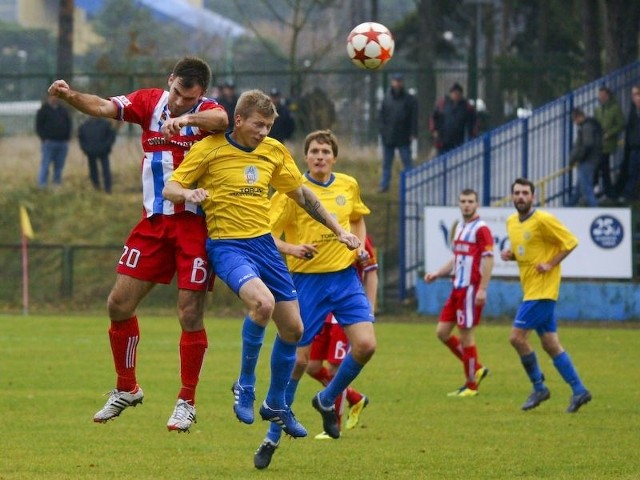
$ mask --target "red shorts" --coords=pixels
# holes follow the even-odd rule
[[[214,276],[209,264],[205,244],[208,236],[204,217],[187,212],[173,215],[155,215],[141,220],[130,233],[117,266],[117,272],[140,280],[169,285],[177,271],[177,288],[198,291],[212,290]]]
[[[459,328],[470,328],[479,325],[483,305],[479,306],[475,305],[476,287],[471,286],[466,288],[453,289],[449,297],[442,310],[439,321],[444,322],[455,322]]]
[[[344,359],[348,351],[348,340],[342,327],[336,323],[325,322],[320,332],[315,336],[311,345],[310,356],[310,360],[325,360],[334,365],[339,365]]]

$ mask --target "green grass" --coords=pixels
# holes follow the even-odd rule
[[[307,376],[301,384],[294,410],[310,431],[310,439],[284,439],[267,471],[255,471],[251,459],[265,432],[265,421],[249,426],[239,423],[232,414],[230,386],[238,373],[240,342],[240,319],[208,318],[210,346],[198,392],[198,422],[188,435],[167,432],[165,426],[178,390],[177,322],[173,318],[142,315],[138,375],[145,392],[145,403],[102,426],[90,420],[106,399],[101,394],[113,386],[114,377],[104,318],[97,316],[0,316],[0,429],[2,433],[0,479],[91,479],[134,478],[146,479],[257,478],[318,479],[338,477],[356,479],[569,479],[638,478],[640,463],[638,360],[640,330],[561,326],[561,338],[595,399],[575,415],[564,413],[570,393],[545,355],[539,354],[553,396],[538,409],[524,413],[519,408],[531,388],[507,339],[508,325],[484,324],[477,333],[481,359],[492,371],[477,398],[457,399],[445,396],[462,383],[462,366],[434,339],[434,323],[426,318],[414,324],[393,323],[381,316],[377,325],[379,349],[355,385],[372,399],[357,429],[346,432],[339,441],[316,441],[312,437],[321,430],[320,419],[309,403],[319,384]],[[259,366],[258,400],[267,389],[269,348],[274,330],[270,326]]]

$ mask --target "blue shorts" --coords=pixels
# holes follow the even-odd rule
[[[557,320],[555,312],[556,301],[552,300],[531,300],[522,302],[519,307],[513,323],[513,327],[528,330],[535,330],[539,336],[551,332],[557,332]]]
[[[349,325],[366,321],[371,322],[375,321],[372,309],[355,268],[350,267],[342,271],[327,273],[316,273],[312,274],[296,273],[292,275],[298,294],[301,315],[304,326],[303,336],[298,345],[307,346],[311,344],[315,336],[320,332],[328,314],[333,313],[338,323],[343,327]]]
[[[217,277],[226,283],[237,296],[241,287],[249,280],[253,278],[260,278],[273,294],[276,302],[297,300],[297,293],[289,272],[276,246],[270,233],[256,238],[229,240],[213,240],[209,238],[206,243],[206,250],[211,263],[214,267]]]

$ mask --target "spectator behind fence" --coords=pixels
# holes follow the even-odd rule
[[[56,96],[49,95],[36,114],[35,126],[37,134],[41,141],[41,166],[38,178],[38,184],[39,188],[45,188],[48,184],[50,166],[53,165],[53,184],[58,187],[61,183],[62,173],[68,152],[69,142],[71,135],[71,117],[67,108],[62,105]]]
[[[392,167],[395,149],[399,151],[404,170],[412,167],[411,151],[411,142],[417,138],[418,106],[415,96],[406,91],[404,85],[404,77],[400,74],[394,74],[391,78],[391,85],[382,102],[379,117],[379,130],[382,142],[383,156],[382,175],[379,187],[379,194],[388,191],[392,174]]]
[[[276,88],[272,88],[270,92],[270,97],[276,108],[277,114],[278,114],[270,131],[269,136],[283,143],[292,137],[295,130],[295,121],[286,102],[282,97],[279,90]]]
[[[602,151],[602,128],[596,119],[592,117],[587,117],[581,108],[575,107],[571,112],[571,116],[572,120],[577,127],[577,136],[570,153],[570,164],[577,167],[577,185],[569,203],[570,206],[577,206],[582,198],[588,207],[596,207],[598,203],[595,196],[593,185],[593,181],[594,173],[600,159]]]
[[[626,202],[638,199],[637,188],[640,177],[640,85],[636,85],[632,87],[632,101],[626,124],[625,131],[624,156],[616,186],[620,195],[623,197],[618,199]]]
[[[98,167],[99,162],[103,180],[102,187],[106,193],[111,193],[112,185],[112,181],[109,156],[116,137],[116,131],[109,120],[99,117],[90,117],[78,128],[78,136],[81,149],[88,159],[89,172],[90,180],[97,191],[101,189]]]
[[[228,128],[233,130],[234,120],[234,112],[238,100],[238,96],[236,93],[235,84],[231,81],[227,81],[218,86],[219,94],[217,100],[225,109],[228,115]]]
[[[477,136],[478,132],[478,125],[476,111],[474,107],[463,95],[463,87],[458,83],[454,83],[450,89],[449,94],[438,100],[429,122],[429,128],[436,148],[439,154],[449,151],[461,145],[466,141]]]
[[[593,183],[598,195],[607,197],[611,199],[618,198],[613,189],[610,170],[610,160],[612,156],[618,149],[618,138],[625,126],[625,120],[620,106],[610,89],[604,85],[599,88],[598,95],[598,100],[599,104],[594,111],[594,117],[599,122],[602,129],[603,136],[602,141],[602,151],[599,162],[596,167],[594,175]],[[602,184],[598,181],[602,178]]]

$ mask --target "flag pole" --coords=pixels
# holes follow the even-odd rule
[[[34,238],[34,234],[27,209],[25,205],[20,205],[19,208],[21,239],[22,261],[23,312],[26,317],[29,313],[29,283],[28,260],[28,239]]]
[[[29,283],[28,260],[28,254],[27,237],[24,233],[21,235],[22,249],[22,273],[23,295],[23,315],[28,317],[29,313]]]

